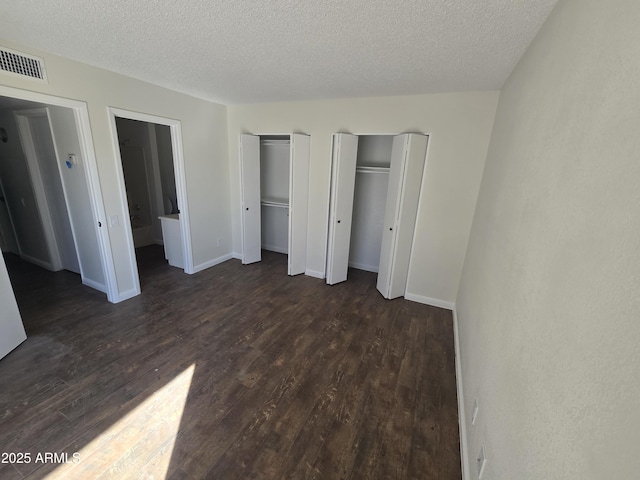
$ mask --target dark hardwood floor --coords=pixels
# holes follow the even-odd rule
[[[29,463],[0,463],[0,479],[40,478],[281,479],[461,479],[451,312],[403,300],[385,301],[375,289],[375,274],[350,269],[348,282],[330,287],[321,280],[304,276],[287,277],[286,256],[263,251],[263,262],[244,267],[235,259],[191,276],[165,264],[160,247],[146,247],[137,251],[143,295],[116,305],[108,304],[104,295],[80,284],[80,276],[66,272],[50,273],[10,255],[5,257],[29,339],[0,362],[0,453],[30,453]],[[46,461],[45,452],[58,456]]]

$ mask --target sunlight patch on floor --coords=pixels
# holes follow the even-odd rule
[[[60,466],[45,478],[50,479],[166,479],[174,445],[189,392],[192,377],[196,366],[192,365],[185,370],[106,430],[79,451],[79,461],[75,463],[71,462],[73,454],[69,453],[69,463]]]

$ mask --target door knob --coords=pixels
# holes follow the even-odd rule
[[[338,220],[337,223],[341,223],[341,220]]]

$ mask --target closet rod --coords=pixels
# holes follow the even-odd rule
[[[356,173],[365,173],[370,174],[368,173],[388,174],[390,169],[389,167],[358,166],[356,168]]]
[[[274,207],[288,208],[289,206],[288,204],[284,203],[269,201],[261,201],[261,205],[263,206]]]
[[[260,141],[261,145],[269,146],[272,145],[274,146],[279,145],[288,145],[290,144],[290,140],[280,140],[266,139]]]

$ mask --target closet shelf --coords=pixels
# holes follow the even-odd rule
[[[261,206],[280,207],[287,208],[289,207],[289,203],[287,199],[275,198],[262,198],[261,201]]]
[[[389,173],[390,168],[388,167],[376,166],[357,166],[356,169],[356,173]]]
[[[259,143],[263,146],[283,146],[290,145],[290,140],[288,139],[261,139]]]

